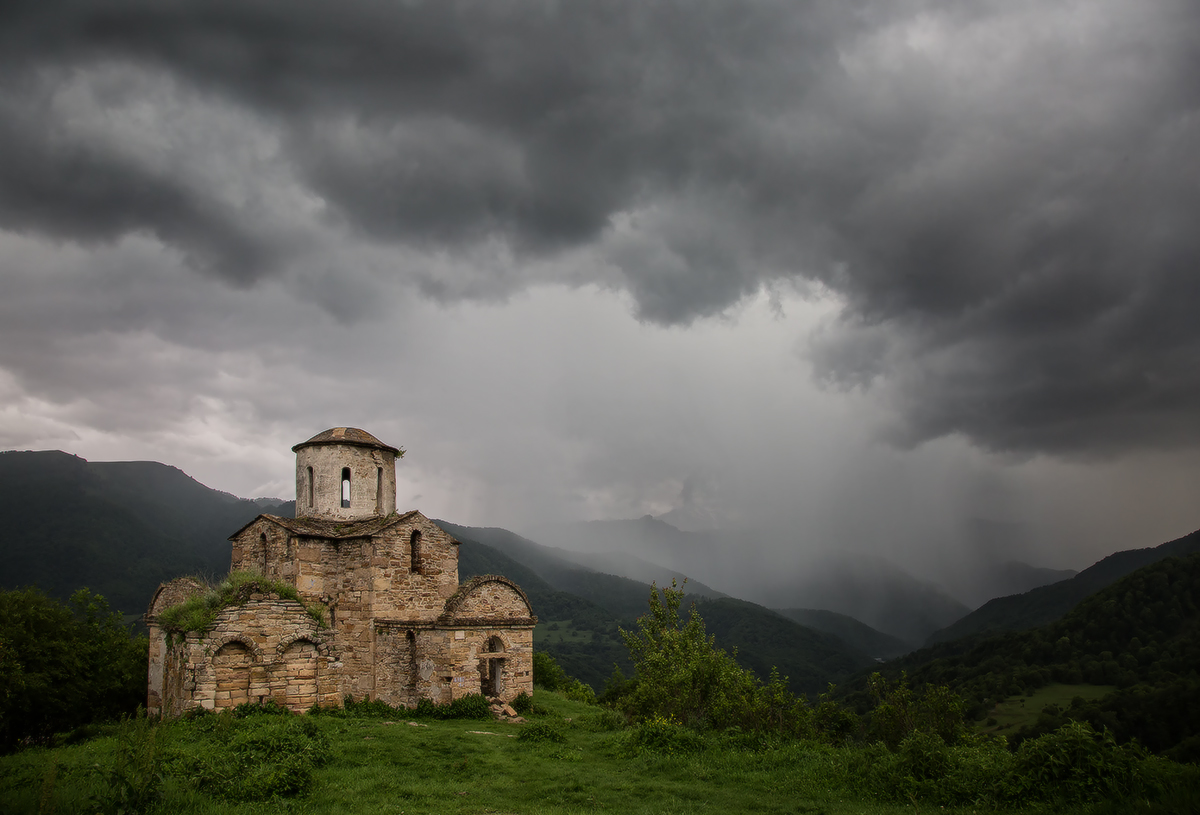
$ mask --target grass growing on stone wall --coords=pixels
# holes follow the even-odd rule
[[[305,603],[292,585],[278,581],[270,580],[253,571],[233,571],[217,585],[209,585],[208,589],[162,611],[157,619],[164,630],[177,634],[208,631],[214,624],[217,614],[225,608],[246,603],[255,595],[276,596],[280,599],[299,602],[320,628],[326,627],[324,608],[320,603]]]

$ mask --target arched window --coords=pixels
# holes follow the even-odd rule
[[[377,478],[376,501],[376,514],[382,514],[383,504],[383,471],[382,467],[377,467]]]
[[[419,574],[421,565],[421,532],[415,529],[410,536],[410,554],[411,562],[410,569],[413,574]]]
[[[260,570],[262,575],[266,577],[268,564],[268,543],[266,533],[260,533]]]
[[[314,504],[314,474],[313,467],[309,466],[307,469],[307,506],[311,508]]]
[[[341,508],[349,508],[351,504],[351,473],[350,468],[343,468],[341,476]]]

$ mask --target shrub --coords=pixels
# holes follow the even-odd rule
[[[570,700],[591,704],[596,704],[595,692],[590,686],[568,675],[557,663],[549,653],[535,651],[533,658],[533,675],[534,685],[543,689],[560,693]]]
[[[534,685],[550,691],[557,691],[571,679],[548,652],[540,651],[535,651],[532,658],[533,680]]]
[[[193,738],[192,750],[179,755],[170,766],[171,774],[189,781],[208,794],[234,802],[258,801],[301,794],[309,788],[316,768],[326,763],[331,757],[330,743],[315,721],[307,717],[291,716],[257,715],[239,719],[229,713],[194,721],[191,727]]]
[[[654,715],[639,722],[630,728],[624,742],[625,750],[630,754],[649,753],[667,756],[702,752],[706,746],[704,738],[699,734],[664,716]]]
[[[146,812],[159,800],[164,773],[163,736],[166,728],[149,720],[140,709],[137,715],[125,718],[120,725],[117,734],[117,743],[112,764],[103,773],[107,786],[106,792],[92,799],[93,803],[101,812],[125,815]]]
[[[861,725],[859,717],[850,710],[837,703],[832,697],[835,689],[831,683],[826,694],[821,694],[815,707],[812,712],[812,725],[815,736],[821,741],[833,745],[842,745],[854,738],[859,732]]]
[[[236,718],[245,718],[255,716],[289,716],[294,714],[286,707],[279,705],[274,698],[261,702],[246,702],[238,705],[232,709],[232,715]]]
[[[549,711],[538,705],[530,695],[523,691],[511,701],[510,706],[518,713],[522,715],[544,715]]]
[[[566,743],[567,737],[559,728],[544,722],[532,722],[523,726],[517,736],[518,740],[534,743],[548,743],[561,744]]]
[[[1019,790],[1041,800],[1065,802],[1077,802],[1126,797],[1138,785],[1138,761],[1146,756],[1137,745],[1120,746],[1109,731],[1098,733],[1085,722],[1069,722],[1054,732],[1023,742],[1016,755],[1015,768]]]
[[[985,807],[999,806],[1013,799],[1014,795],[1010,782],[1014,757],[999,740],[984,741],[974,745],[949,746],[935,734],[918,732],[910,735],[892,752],[881,741],[857,752],[858,771],[867,781],[868,786],[876,795],[887,800],[906,803],[920,801],[945,806],[971,805]]]

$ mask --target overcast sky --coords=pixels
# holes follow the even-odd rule
[[[828,549],[942,557],[1003,538],[1002,549],[1039,565],[1080,568],[1112,550],[1156,544],[1200,528],[1200,6],[1192,0],[991,0],[842,2],[562,2],[347,0],[63,3],[4,3],[0,30],[0,448],[66,450],[94,460],[153,459],[177,466],[210,486],[245,496],[293,496],[292,445],[334,425],[360,426],[409,451],[399,468],[399,503],[460,523],[530,529],[543,522],[656,515],[770,530],[778,561]]]

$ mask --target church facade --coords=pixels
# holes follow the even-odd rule
[[[202,631],[172,630],[159,619],[165,610],[209,589],[189,577],[160,585],[146,614],[151,639],[147,711],[175,716],[195,707],[217,710],[271,699],[297,712],[318,705],[337,705],[346,697],[413,706],[423,697],[442,704],[475,692],[506,702],[523,692],[532,694],[532,634],[536,619],[525,594],[513,581],[493,574],[458,583],[458,542],[418,511],[396,512],[395,462],[404,452],[357,428],[333,428],[295,446],[297,499],[294,519],[263,514],[232,535],[232,570],[265,578],[249,584],[250,593],[223,607]],[[298,601],[264,588],[272,583],[294,588]]]

